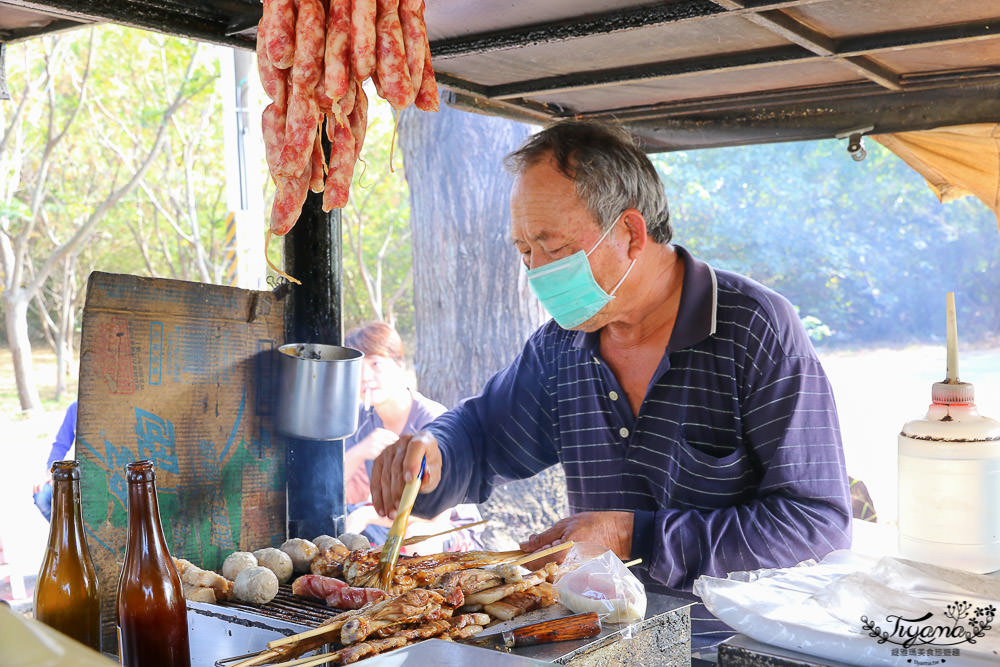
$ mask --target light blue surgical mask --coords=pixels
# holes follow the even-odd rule
[[[634,266],[635,260],[631,262],[625,273],[610,293],[604,291],[595,280],[588,258],[608,235],[615,225],[611,225],[588,252],[581,251],[526,272],[530,287],[545,309],[562,329],[571,329],[584,323],[595,315],[611,300]]]

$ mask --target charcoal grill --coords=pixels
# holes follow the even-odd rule
[[[191,644],[192,667],[224,667],[263,650],[269,641],[308,630],[341,612],[327,607],[321,602],[292,595],[290,585],[282,585],[276,598],[266,605],[255,605],[234,601],[211,604],[188,602],[188,615]],[[626,626],[607,625],[597,637],[514,649],[513,655],[545,664],[549,662],[577,667],[592,667],[605,664],[678,666],[690,664],[690,601],[649,592],[645,619],[626,632]],[[529,612],[507,623],[497,623],[486,629],[485,634],[573,614],[560,603],[550,607]],[[365,665],[401,665],[394,651],[392,656],[375,656],[366,660]],[[316,652],[325,652],[329,647],[322,647]],[[440,664],[465,664],[444,662]]]
[[[339,612],[328,607],[324,603],[293,595],[289,584],[284,584],[271,602],[261,606],[233,600],[211,604],[187,601],[187,609],[192,667],[214,667],[218,662],[239,656],[255,654],[264,649],[268,642],[283,636],[288,636],[313,628]]]

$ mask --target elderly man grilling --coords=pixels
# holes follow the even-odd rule
[[[530,476],[558,462],[565,470],[571,515],[521,545],[527,551],[567,540],[601,543],[624,559],[643,558],[638,574],[649,590],[688,597],[697,576],[790,565],[851,545],[848,483],[832,389],[793,307],[783,296],[743,276],[715,269],[673,243],[666,196],[652,163],[621,130],[592,123],[569,121],[546,128],[505,160],[515,177],[511,198],[511,237],[525,265],[530,285],[553,319],[530,336],[519,356],[487,382],[482,393],[436,419],[424,431],[389,446],[374,463],[371,480],[375,509],[392,514],[405,482],[417,474],[426,455],[426,470],[414,512],[428,516],[457,503],[486,501],[495,485]],[[711,646],[732,633],[698,604],[692,611],[693,647]]]

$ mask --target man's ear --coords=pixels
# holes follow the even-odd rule
[[[636,259],[648,242],[648,238],[645,219],[643,215],[636,209],[632,208],[627,208],[622,215],[626,228],[630,234],[629,243],[628,255],[630,259]]]

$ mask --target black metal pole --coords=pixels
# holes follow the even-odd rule
[[[285,271],[300,281],[302,285],[291,285],[291,298],[286,310],[285,321],[286,343],[318,343],[340,345],[343,339],[342,294],[341,210],[322,212],[322,193],[309,193],[298,222],[284,239]],[[287,503],[289,536],[310,539],[322,534],[337,536],[343,532],[345,511],[343,468],[343,440],[317,441],[288,438],[287,455]]]

